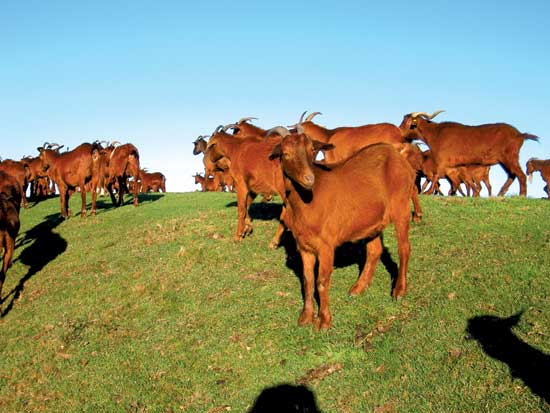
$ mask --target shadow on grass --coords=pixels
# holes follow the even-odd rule
[[[357,265],[359,270],[358,277],[366,262],[366,250],[367,240],[363,240],[354,243],[348,242],[335,249],[334,264],[334,268],[344,268],[353,265]],[[301,257],[297,249],[297,245],[291,232],[287,230],[282,236],[280,245],[285,249],[286,257],[286,266],[293,271],[302,284],[302,297],[304,293],[303,286],[303,267]],[[389,251],[385,246],[383,250],[380,260],[389,274],[391,282],[391,287],[390,294],[394,287],[398,274],[398,264],[393,260]],[[318,265],[316,265],[315,271],[317,275]]]
[[[16,248],[26,247],[20,254],[17,260],[28,267],[28,272],[19,281],[16,287],[3,298],[0,300],[0,304],[7,304],[0,315],[3,319],[11,310],[24,289],[26,282],[49,263],[66,250],[67,246],[67,242],[59,235],[51,231],[63,221],[57,213],[46,217],[44,221],[24,233],[23,238],[18,241]]]
[[[533,393],[543,399],[546,403],[550,403],[550,384],[548,377],[550,370],[550,356],[524,342],[513,333],[512,329],[520,321],[523,311],[506,318],[486,315],[478,316],[469,319],[467,328],[468,338],[476,340],[487,355],[509,365],[511,377],[520,378]]]
[[[101,211],[105,212],[109,210],[117,208],[113,203],[108,193],[103,197],[98,196],[96,202],[96,206],[98,213]],[[139,193],[138,196],[139,205],[155,202],[159,200],[164,197],[164,193]],[[131,195],[126,194],[124,197],[124,202],[122,206],[132,205],[133,199]],[[91,207],[91,203],[87,203],[88,211]]]
[[[255,402],[253,408],[247,413],[284,413],[289,412],[312,413],[321,413],[317,405],[314,393],[305,386],[299,385],[282,384],[274,387],[264,389]]]
[[[273,220],[279,218],[282,210],[282,204],[273,202],[255,202],[251,204],[248,212],[252,220]],[[237,202],[231,202],[226,205],[226,208],[237,207]]]

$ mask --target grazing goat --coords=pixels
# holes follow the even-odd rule
[[[216,163],[223,159],[228,159],[230,163],[229,171],[232,176],[237,197],[238,221],[237,229],[234,239],[239,241],[252,232],[252,222],[248,211],[254,199],[259,193],[269,200],[272,194],[277,194],[284,199],[284,185],[278,160],[268,160],[273,148],[280,142],[281,136],[273,135],[261,139],[253,137],[237,139],[233,136],[225,133],[223,130],[216,133],[209,139],[207,152],[205,156],[209,157],[211,162]],[[284,230],[284,226],[280,224],[269,246],[274,249],[279,243],[280,238]],[[284,208],[281,217],[284,215]]]
[[[163,191],[165,194],[166,190],[165,184],[166,178],[162,173],[158,172],[152,172],[150,173],[145,170],[140,169],[139,174],[139,179],[141,183],[139,190],[144,193],[149,191],[158,192]]]
[[[19,214],[22,197],[22,189],[17,179],[6,173],[0,170],[0,246],[3,250],[3,261],[0,273],[0,300],[1,298],[1,292],[8,268],[11,266],[15,245],[15,241],[20,227]]]
[[[86,193],[85,188],[87,183],[93,180],[95,181],[98,177],[93,173],[96,169],[93,165],[99,162],[101,146],[97,144],[83,143],[71,151],[60,153],[56,150],[40,147],[36,148],[40,153],[40,158],[42,165],[42,170],[47,172],[51,179],[57,183],[60,193],[61,215],[64,219],[72,214],[69,205],[69,198],[78,186],[80,188],[82,204],[81,209],[81,217],[86,217]],[[92,201],[91,214],[95,216],[96,210],[96,190],[92,191]]]
[[[516,177],[519,179],[520,195],[526,196],[526,177],[519,164],[519,151],[525,139],[538,140],[537,136],[525,133],[520,133],[517,129],[510,125],[502,123],[471,126],[453,122],[434,123],[432,119],[443,111],[439,110],[430,115],[424,112],[417,112],[405,115],[400,127],[404,137],[421,139],[430,147],[436,165],[435,182],[441,176],[445,175],[446,168],[467,165],[480,165],[491,166],[498,163],[502,165],[508,176],[498,195],[503,196]]]
[[[329,296],[330,280],[333,269],[335,248],[348,241],[367,240],[367,260],[358,280],[348,292],[352,295],[359,295],[370,284],[377,263],[383,251],[381,236],[383,231],[392,222],[396,231],[400,262],[398,274],[392,293],[393,298],[404,296],[407,288],[406,278],[410,249],[408,237],[411,193],[416,192],[414,185],[415,173],[409,164],[392,145],[382,143],[368,146],[340,164],[330,166],[314,164],[315,151],[332,149],[332,145],[310,139],[305,133],[284,135],[279,145],[275,146],[270,157],[280,160],[286,195],[284,223],[296,240],[303,263],[304,306],[298,321],[301,326],[314,322],[314,297],[315,267],[318,260],[317,292],[319,296],[318,327],[324,329],[331,326],[331,314],[329,308]]]
[[[393,144],[397,147],[405,141],[400,130],[395,125],[388,123],[371,124],[355,127],[340,127],[333,129],[328,129],[316,124],[312,122],[312,118],[321,112],[313,112],[302,122],[305,111],[302,115],[298,124],[303,128],[304,133],[312,139],[322,142],[334,144],[334,149],[325,153],[325,161],[328,163],[335,163],[348,158],[361,149],[369,145],[382,142]]]
[[[532,178],[534,171],[539,171],[543,180],[547,183],[544,189],[548,196],[549,201],[550,199],[550,160],[542,160],[534,158],[530,158],[526,164],[527,173],[529,177],[530,182],[532,182]]]

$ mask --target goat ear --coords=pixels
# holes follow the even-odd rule
[[[324,151],[334,149],[334,145],[329,143],[326,143],[315,140],[312,141],[315,152],[316,151]]]
[[[270,153],[269,159],[272,160],[278,158],[280,158],[282,155],[282,149],[280,144],[277,144],[273,149],[271,155]]]

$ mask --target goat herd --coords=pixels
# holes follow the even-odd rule
[[[405,115],[399,127],[389,123],[327,129],[311,121],[319,112],[312,113],[304,120],[305,111],[296,124],[287,128],[279,126],[266,130],[251,124],[252,117],[244,118],[233,124],[217,127],[210,137],[201,135],[194,142],[194,155],[203,153],[204,175],[195,174],[195,183],[200,183],[203,191],[233,190],[237,194],[238,221],[235,240],[240,240],[252,232],[252,222],[248,210],[257,194],[269,199],[275,194],[281,198],[283,205],[278,227],[270,245],[271,249],[277,247],[284,231],[290,230],[295,239],[303,264],[304,305],[298,321],[300,325],[312,324],[321,329],[330,328],[329,291],[335,248],[348,241],[366,240],[366,263],[357,281],[348,292],[352,295],[360,294],[369,285],[383,250],[381,235],[386,226],[393,222],[396,231],[399,260],[398,274],[391,295],[397,299],[407,292],[407,269],[410,252],[408,236],[412,200],[413,206],[412,219],[417,222],[423,217],[417,195],[424,191],[431,194],[440,193],[439,178],[447,178],[451,186],[450,193],[463,192],[459,185],[465,183],[467,194],[479,195],[484,181],[491,196],[491,188],[488,177],[490,165],[501,164],[508,177],[498,194],[503,197],[515,178],[519,181],[520,195],[526,196],[526,176],[519,164],[519,152],[524,140],[539,140],[537,136],[521,132],[505,123],[469,126],[453,122],[436,123],[432,119],[443,111],[431,113],[417,112]],[[526,170],[529,175],[538,170],[548,185],[550,181],[550,160],[529,159]],[[318,317],[314,318],[314,291],[315,279],[319,301]],[[429,150],[423,151],[412,141],[417,139],[428,145]],[[419,186],[424,176],[424,186]]]
[[[80,191],[82,201],[81,216],[86,217],[86,192],[92,192],[91,214],[95,216],[97,193],[108,191],[115,207],[122,205],[124,192],[132,192],[134,205],[138,205],[138,192],[159,191],[165,192],[165,176],[159,172],[149,173],[140,167],[138,149],[131,143],[121,145],[117,142],[97,142],[91,143],[83,143],[72,150],[61,151],[64,145],[45,143],[42,147],[38,147],[39,157],[24,157],[21,161],[3,160],[0,164],[0,239],[3,250],[3,264],[0,274],[0,297],[7,270],[11,263],[15,246],[15,242],[20,226],[19,214],[21,203],[26,209],[27,205],[26,191],[30,187],[30,196],[36,200],[54,194],[56,184],[59,191],[62,217],[70,216],[69,199],[73,192]]]
[[[488,176],[489,167],[499,163],[509,176],[498,194],[503,196],[516,177],[519,181],[520,195],[526,196],[526,176],[519,164],[519,151],[525,139],[538,140],[534,135],[523,133],[505,123],[470,126],[452,122],[435,123],[432,119],[442,111],[431,113],[417,112],[406,115],[399,127],[389,123],[327,129],[311,121],[319,112],[312,113],[304,119],[305,111],[296,124],[287,128],[279,126],[266,130],[251,124],[252,118],[244,118],[233,124],[218,127],[210,137],[200,135],[194,143],[194,154],[204,153],[205,176],[195,175],[195,183],[201,183],[203,190],[232,190],[237,194],[238,223],[235,240],[240,240],[252,232],[252,221],[248,211],[257,194],[268,200],[278,194],[283,204],[279,225],[269,247],[276,249],[285,230],[292,231],[303,263],[304,304],[299,320],[299,325],[314,324],[319,328],[330,328],[331,322],[328,297],[335,248],[348,241],[366,240],[366,263],[357,281],[348,292],[352,295],[361,294],[370,283],[383,250],[381,234],[390,223],[395,224],[400,268],[391,293],[394,298],[402,297],[407,291],[407,269],[410,252],[408,235],[413,203],[412,219],[417,222],[423,217],[418,195],[423,191],[433,194],[440,192],[439,178],[447,178],[451,185],[450,193],[462,192],[461,183],[465,183],[467,194],[480,195],[482,181],[492,195]],[[27,207],[26,192],[30,183],[30,196],[37,198],[51,194],[58,187],[63,219],[71,214],[68,201],[72,193],[79,190],[82,198],[81,216],[86,216],[86,192],[92,192],[91,215],[95,214],[98,190],[107,190],[115,206],[122,205],[124,192],[133,193],[133,205],[138,205],[138,192],[165,190],[165,177],[160,173],[150,174],[140,168],[138,149],[134,145],[96,141],[82,144],[70,151],[61,151],[63,145],[46,143],[38,149],[39,157],[25,157],[21,161],[5,160],[0,163],[0,238],[4,252],[0,284],[0,291],[13,255],[16,237],[19,230],[19,212],[21,203]],[[546,183],[550,183],[550,160],[529,159],[526,173],[540,172]],[[315,279],[319,301],[318,317],[314,318],[314,293]],[[424,152],[413,142],[416,138],[430,147]],[[422,177],[427,179],[420,188]]]

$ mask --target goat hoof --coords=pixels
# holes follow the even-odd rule
[[[298,325],[301,326],[305,326],[313,323],[313,316],[312,314],[308,314],[302,313],[299,318],[298,321]]]
[[[269,244],[269,249],[274,250],[278,248],[278,242],[274,241],[271,241]]]

